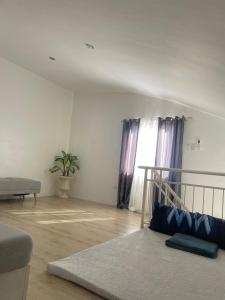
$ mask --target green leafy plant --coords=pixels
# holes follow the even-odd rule
[[[48,170],[52,173],[59,172],[61,173],[61,176],[70,176],[70,174],[75,174],[76,170],[78,170],[80,169],[79,164],[78,165],[79,160],[78,156],[76,156],[70,153],[66,153],[65,151],[61,151],[62,155],[56,156],[54,160],[54,164],[52,168],[51,168]]]

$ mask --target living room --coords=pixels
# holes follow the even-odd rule
[[[10,289],[12,279],[16,281],[22,275],[16,273],[6,278],[0,262],[0,288],[5,287],[0,297],[4,300],[71,299],[130,299],[127,293],[130,278],[124,280],[124,291],[111,271],[105,281],[112,281],[112,286],[105,286],[100,282],[92,282],[90,278],[64,280],[67,275],[60,276],[49,271],[49,264],[95,246],[139,231],[144,212],[143,199],[144,172],[141,173],[141,184],[134,180],[139,166],[179,169],[183,176],[175,183],[185,185],[178,194],[179,199],[187,197],[189,202],[183,203],[190,212],[204,213],[223,219],[224,179],[225,162],[224,157],[225,142],[221,134],[225,123],[224,86],[225,69],[223,65],[225,45],[223,41],[225,4],[218,0],[214,4],[209,1],[152,1],[69,1],[43,1],[14,0],[0,2],[0,91],[1,107],[0,130],[1,156],[0,183],[0,222],[12,227],[27,234],[24,241],[27,254],[24,282],[15,284],[14,295]],[[160,123],[182,122],[183,130],[175,132],[183,138],[180,147],[182,163],[172,165],[168,158],[166,163],[156,164],[159,147]],[[131,129],[127,150],[132,170],[132,177],[120,178],[123,162],[123,145],[126,121],[138,122],[139,138],[135,139]],[[159,140],[143,132],[143,128],[151,127],[157,122],[155,133]],[[142,144],[150,148],[146,161],[140,149]],[[154,183],[159,189],[164,172],[173,172],[165,169]],[[0,253],[5,248],[4,241],[0,241]],[[151,299],[147,291],[146,298],[140,295],[140,300]],[[136,186],[140,195],[133,193]],[[169,143],[164,135],[164,144]],[[131,153],[135,149],[132,163]],[[196,187],[188,190],[188,185]],[[128,269],[133,266],[132,260]]]

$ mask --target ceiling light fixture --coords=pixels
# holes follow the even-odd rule
[[[93,50],[95,49],[94,45],[93,45],[89,43],[85,43],[85,45],[88,49]]]
[[[55,57],[51,56],[49,56],[49,59],[53,61],[57,60],[56,59]]]

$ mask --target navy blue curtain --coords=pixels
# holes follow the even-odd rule
[[[176,117],[174,118],[168,117],[164,119],[159,118],[158,125],[158,136],[157,141],[156,156],[155,165],[156,167],[177,168],[181,169],[182,167],[183,142],[184,126],[185,119],[183,116],[182,118]],[[181,182],[181,173],[169,172],[162,172],[163,179],[167,179],[174,182]],[[181,193],[181,188],[178,184],[178,190],[176,184],[170,187],[172,187],[180,197]],[[158,199],[157,195],[158,193],[156,188],[155,190],[154,200]]]
[[[140,119],[130,119],[128,120],[123,120],[123,128],[121,148],[120,163],[119,173],[118,186],[118,191],[117,208],[128,208],[130,199],[131,188],[133,179],[135,162],[137,146],[138,136],[139,131]]]

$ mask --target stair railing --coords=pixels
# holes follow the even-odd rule
[[[156,196],[155,190],[158,194],[157,196],[159,202],[174,207],[180,208],[184,210],[193,212],[198,211],[202,213],[207,213],[213,216],[216,208],[217,212],[217,216],[224,218],[225,213],[224,211],[225,191],[225,187],[214,186],[212,185],[205,185],[193,183],[177,182],[168,180],[164,173],[168,174],[171,172],[184,174],[199,175],[203,178],[204,176],[223,177],[225,186],[225,173],[219,172],[215,172],[191,170],[169,168],[165,168],[145,166],[138,167],[144,170],[144,181],[142,205],[141,228],[143,228],[145,224],[148,224],[152,216],[152,206]],[[209,202],[206,206],[206,195],[211,190],[211,197],[210,210],[209,207]],[[187,195],[187,189],[189,189],[189,195]],[[178,190],[182,191],[178,196]],[[220,196],[214,196],[219,193],[220,191]],[[201,197],[199,196],[201,191]],[[197,197],[198,201],[195,201]],[[199,203],[201,200],[201,206]]]

